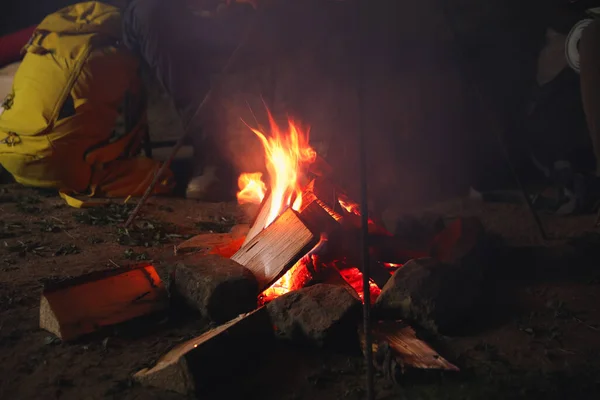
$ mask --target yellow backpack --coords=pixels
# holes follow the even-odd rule
[[[141,83],[138,74],[138,60],[121,45],[121,16],[118,8],[98,2],[83,2],[60,10],[46,17],[36,29],[28,44],[24,48],[25,56],[15,75],[12,91],[3,102],[4,110],[0,116],[0,164],[13,175],[17,182],[30,186],[53,188],[80,193],[85,191],[110,197],[138,196],[144,192],[160,164],[147,158],[133,156],[138,153],[146,126],[145,107],[139,102],[132,103],[137,110],[137,124],[122,136],[115,135],[115,126],[120,115],[119,109],[126,99],[140,99]],[[169,192],[172,188],[169,175],[154,191],[160,193]]]

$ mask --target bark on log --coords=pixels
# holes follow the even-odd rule
[[[396,271],[383,289],[374,306],[374,313],[385,319],[393,318],[416,322],[423,328],[427,329],[434,333],[447,333],[461,326],[466,318],[470,317],[480,295],[484,282],[483,278],[484,264],[476,259],[456,265],[443,263],[432,258],[424,258],[410,261]]]
[[[217,255],[210,255],[202,256],[192,255],[176,264],[173,269],[171,288],[178,295],[190,306],[200,312],[203,316],[220,323],[227,321],[236,316],[256,308],[258,292],[257,282],[252,273],[245,267],[230,259]]]
[[[278,336],[284,339],[319,346],[326,346],[347,345],[345,339],[352,339],[348,332],[352,332],[352,328],[360,318],[360,302],[352,289],[348,289],[345,285],[336,286],[325,284],[319,284],[288,293],[272,301],[266,306],[275,327]]]
[[[257,279],[259,292],[267,288],[277,280],[303,256],[317,244],[319,238],[304,224],[295,211],[288,209],[269,226],[258,234],[230,258],[249,269]]]
[[[42,294],[40,305],[40,327],[54,334],[64,341],[70,341],[99,330],[106,327],[168,309],[168,294],[155,268],[151,266],[132,267],[114,270],[97,272],[71,279],[45,287]]]
[[[265,308],[261,308],[247,314],[242,315],[197,337],[180,344],[164,355],[150,368],[145,368],[134,374],[134,379],[143,385],[155,387],[179,393],[185,395],[197,395],[208,391],[221,385],[232,385],[232,377],[247,365],[252,365],[261,354],[265,353],[273,336],[272,325]]]

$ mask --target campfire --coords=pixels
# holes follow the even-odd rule
[[[372,212],[368,217],[370,264],[370,292],[364,294],[360,266],[361,213],[357,204],[333,179],[330,167],[309,144],[309,131],[290,119],[282,128],[269,113],[269,131],[249,128],[263,145],[266,174],[252,170],[239,176],[237,199],[240,204],[254,204],[255,215],[251,224],[234,226],[230,233],[209,233],[196,236],[179,245],[160,265],[140,265],[75,278],[45,287],[40,306],[40,326],[67,341],[137,318],[164,313],[182,301],[219,326],[174,348],[154,365],[135,374],[135,379],[142,383],[187,394],[202,391],[220,378],[228,377],[236,363],[225,362],[222,354],[233,354],[236,360],[251,359],[276,337],[292,341],[301,340],[320,347],[348,336],[348,331],[361,332],[356,311],[367,294],[381,315],[391,311],[391,316],[372,326],[377,365],[388,375],[412,368],[430,370],[454,371],[459,370],[416,336],[415,331],[395,316],[414,318],[423,326],[451,323],[472,300],[467,289],[458,294],[444,288],[456,287],[475,274],[461,263],[472,252],[479,240],[480,226],[477,221],[459,220],[440,228],[416,245],[389,233]]]
[[[262,292],[258,300],[263,304],[291,291],[302,288],[312,280],[318,279],[325,269],[334,270],[363,298],[362,275],[356,266],[356,256],[351,254],[342,254],[340,249],[331,244],[330,237],[335,241],[340,239],[340,230],[357,233],[360,214],[358,205],[354,202],[321,171],[314,168],[318,155],[309,143],[309,131],[290,119],[285,130],[277,124],[272,115],[268,113],[270,133],[267,134],[255,128],[250,128],[263,145],[267,177],[260,172],[242,173],[238,179],[239,190],[237,197],[239,204],[259,204],[259,210],[241,247],[231,258],[249,268],[259,279]],[[379,276],[389,277],[396,264],[381,264]],[[289,240],[296,246],[280,242],[276,233],[290,232]],[[371,301],[375,301],[380,291],[375,282],[371,282]],[[371,218],[370,223],[379,234],[389,235],[381,225],[376,225]],[[269,258],[276,248],[278,258]],[[388,272],[383,265],[393,266]],[[321,165],[325,162],[319,159]]]

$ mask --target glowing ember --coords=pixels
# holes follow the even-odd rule
[[[322,251],[328,240],[327,236],[323,232],[318,243],[275,283],[261,294],[262,303],[265,303],[291,291],[301,289],[313,277],[307,266],[312,263],[313,269],[317,263],[317,256],[320,250]]]
[[[354,219],[354,224],[358,224],[361,222],[356,217],[361,217],[360,205],[356,203],[351,200],[346,196],[342,194],[338,194],[338,202],[342,208],[344,208]],[[368,228],[370,234],[377,234],[391,236],[391,234],[381,225],[376,223],[372,218],[368,218]]]
[[[352,267],[353,268],[341,269],[339,271],[343,278],[355,289],[359,296],[362,301],[364,299],[363,282],[363,276],[358,268]],[[381,291],[373,281],[370,281],[370,296],[371,304],[374,304],[381,292]]]
[[[306,266],[306,263],[311,260],[305,257],[300,260],[277,281],[262,293],[259,300],[261,304],[266,303],[291,291],[301,289],[311,279],[311,275]]]
[[[341,206],[348,212],[356,215],[359,216],[361,215],[360,210],[360,208],[358,204],[351,201],[346,198],[347,199],[338,198],[338,201]]]
[[[262,132],[254,128],[250,128],[262,142],[265,153],[265,159],[270,185],[270,193],[269,204],[264,205],[270,208],[264,228],[271,224],[288,206],[296,210],[300,209],[302,201],[302,189],[300,183],[301,171],[316,160],[316,152],[308,145],[308,131],[304,132],[292,121],[288,120],[288,129],[284,132],[278,127],[269,111],[270,134],[269,138]],[[245,173],[240,176],[238,183],[240,190],[238,197],[239,203],[246,202],[259,203],[264,199],[266,185],[263,183],[261,173]]]
[[[386,268],[394,271],[402,267],[403,265],[404,264],[392,263],[384,262],[383,265]]]

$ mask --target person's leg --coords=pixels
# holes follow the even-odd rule
[[[210,77],[219,71],[228,55],[237,45],[245,29],[244,25],[222,18],[217,19],[195,15],[184,0],[133,0],[124,11],[124,39],[127,46],[139,54],[157,76],[159,80],[173,100],[185,127],[190,125],[192,134],[190,136],[195,152],[194,178],[188,188],[189,197],[205,198],[208,194],[216,192],[215,186],[219,180],[219,171],[225,163],[218,139],[213,136],[203,135],[199,121],[191,121],[197,109],[210,87]],[[230,182],[220,182],[226,185]]]
[[[587,122],[589,132],[591,136],[596,163],[596,174],[600,177],[600,21],[595,21],[586,28],[583,32],[579,46],[580,54],[580,76],[582,100]]]

